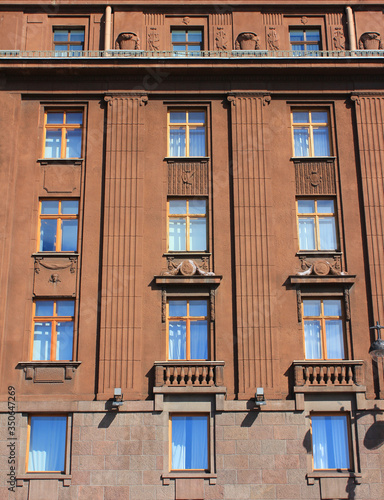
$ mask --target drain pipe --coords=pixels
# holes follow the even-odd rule
[[[354,21],[352,8],[348,5],[346,8],[347,21],[348,33],[349,45],[349,49],[353,51],[357,49],[356,44],[355,26]]]
[[[112,14],[112,10],[111,6],[106,6],[105,13],[105,29],[104,46],[104,50],[107,51],[111,50],[111,30]]]

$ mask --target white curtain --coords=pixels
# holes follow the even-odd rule
[[[51,322],[35,322],[34,327],[33,355],[33,360],[39,361],[50,360],[51,342],[51,330],[52,326]]]
[[[172,470],[199,469],[208,469],[208,416],[172,416]]]
[[[342,320],[326,320],[325,324],[326,326],[326,333],[327,355],[327,359],[344,359],[344,348],[343,329]]]
[[[190,127],[189,132],[189,156],[206,156],[205,145],[205,127],[200,127],[194,128]]]
[[[314,469],[349,469],[349,452],[348,441],[347,418],[345,415],[336,416],[312,416],[312,435],[313,449]]]
[[[300,157],[309,156],[309,132],[307,128],[294,128],[294,153],[296,157]]]
[[[190,353],[191,359],[201,359],[205,360],[208,359],[208,344],[207,325],[207,321],[191,321],[190,326]]]
[[[67,418],[64,416],[52,416],[48,417],[36,416],[31,416],[30,442],[28,464],[28,471],[58,471],[63,472],[65,463],[65,454],[66,434]]]
[[[314,156],[330,156],[329,138],[328,127],[320,127],[318,128],[313,128],[314,153]]]
[[[336,236],[335,219],[332,217],[325,218],[319,218],[320,247],[321,250],[335,250],[337,247],[336,240]]]
[[[305,320],[304,324],[305,340],[305,355],[306,359],[322,359],[321,342],[321,334],[320,321],[314,320]]]
[[[315,239],[315,223],[313,218],[299,218],[299,232],[300,246],[300,250],[316,250]]]
[[[186,325],[185,321],[169,321],[169,360],[175,359],[180,360],[186,359]]]
[[[169,153],[171,157],[178,157],[186,155],[185,146],[185,128],[170,128],[170,151]]]
[[[206,240],[206,218],[201,218],[199,219],[190,219],[190,251],[204,251],[207,249]]]
[[[169,251],[186,251],[186,224],[185,219],[169,219]]]

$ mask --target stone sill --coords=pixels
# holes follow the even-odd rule
[[[349,392],[366,393],[366,386],[348,385],[321,385],[317,384],[319,385],[314,385],[294,386],[294,393],[314,393],[335,392]]]
[[[34,480],[59,480],[63,481],[63,486],[67,487],[71,485],[72,475],[68,474],[60,473],[46,473],[38,472],[34,473],[27,473],[23,475],[16,475],[16,484],[18,488],[24,486],[24,482]]]
[[[68,158],[70,159],[64,158],[41,158],[36,161],[42,165],[51,165],[55,164],[60,165],[80,165],[84,162],[84,158]]]
[[[164,157],[164,161],[168,163],[183,162],[208,162],[210,158],[209,156],[188,156],[190,157],[183,156],[179,156],[181,157],[175,156],[177,157]]]
[[[155,280],[156,284],[161,285],[167,285],[192,284],[215,285],[220,284],[222,277],[221,275],[209,276],[180,276],[174,275],[176,276],[155,276]]]
[[[25,374],[25,379],[34,381],[32,383],[62,383],[66,380],[72,380],[75,372],[80,365],[82,361],[28,361],[26,362],[19,362],[16,367],[18,368],[22,368]],[[44,370],[42,373],[40,369]]]
[[[295,163],[306,162],[333,162],[336,160],[336,156],[318,156],[320,157],[314,156],[309,156],[305,157],[292,157],[289,159]]]
[[[161,474],[161,478],[163,482],[163,485],[170,485],[170,480],[179,479],[209,479],[209,484],[213,485],[216,484],[217,474],[202,471],[190,472],[186,472],[183,471],[179,472],[172,472],[165,474]]]
[[[356,275],[325,276],[304,276],[292,275],[288,277],[289,284],[296,284],[300,285],[311,284],[337,284],[348,285],[352,286],[355,282]]]
[[[362,474],[350,471],[325,470],[323,471],[314,471],[306,475],[308,484],[314,484],[314,479],[329,478],[354,478],[356,484],[361,484]]]
[[[190,393],[192,394],[201,393],[226,394],[226,387],[224,386],[219,387],[213,386],[186,386],[188,385],[180,386],[164,386],[158,387],[153,387],[153,394],[171,394]]]

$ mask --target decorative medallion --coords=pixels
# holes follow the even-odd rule
[[[184,260],[178,264],[174,262],[174,257],[168,257],[168,271],[162,272],[162,275],[169,276],[174,276],[178,275],[187,276],[199,275],[204,276],[215,276],[215,273],[204,270],[203,266],[199,266],[195,261],[188,259],[189,260]]]
[[[312,186],[316,187],[321,184],[322,180],[322,176],[318,170],[313,170],[310,174],[309,179]]]
[[[301,19],[301,23],[303,24],[307,24],[308,22],[308,17],[304,16],[302,16]]]
[[[190,23],[190,18],[188,17],[184,17],[182,20],[183,23],[187,25]]]
[[[140,40],[136,33],[130,32],[123,32],[125,33],[120,33],[117,38],[115,44],[115,49],[119,50],[139,50],[140,48]]]
[[[259,38],[257,34],[252,32],[244,32],[239,34],[236,40],[235,45],[235,50],[257,50],[260,48],[259,43]]]
[[[366,32],[361,35],[359,42],[359,49],[368,50],[380,50],[384,48],[384,46],[381,40],[381,38],[380,33],[376,32]]]
[[[343,276],[348,274],[341,271],[341,265],[340,256],[335,256],[333,263],[328,260],[322,259],[318,259],[308,260],[304,257],[300,257],[301,263],[301,267],[302,271],[297,273],[300,276],[308,276],[312,275],[319,276],[328,276],[326,275]]]

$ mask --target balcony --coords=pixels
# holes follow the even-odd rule
[[[102,51],[98,50],[80,51],[54,51],[34,50],[30,51],[22,50],[0,50],[0,59],[13,60],[17,59],[66,60],[77,61],[87,59],[102,59],[106,58],[113,59],[161,59],[182,60],[186,58],[194,60],[208,59],[211,60],[217,59],[221,60],[258,59],[302,59],[306,60],[311,59],[329,59],[378,58],[384,58],[384,50],[357,50],[329,51],[325,50],[319,51],[306,51],[278,50],[274,51],[262,50],[242,50],[220,51],[201,51],[185,52],[163,51],[125,50],[110,50]]]
[[[364,384],[363,361],[347,360],[336,361],[332,360],[308,360],[304,361],[293,361],[294,371],[294,380],[295,392],[306,392],[317,391],[320,389],[330,390],[332,391],[340,389],[344,391],[356,387],[362,387]]]

